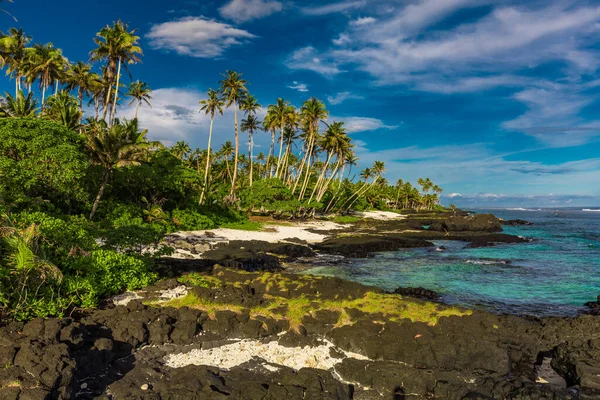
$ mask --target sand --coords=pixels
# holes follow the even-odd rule
[[[179,232],[175,235],[184,238],[192,236],[208,239],[212,235],[212,241],[228,241],[239,240],[246,241],[253,240],[264,241],[274,243],[286,241],[286,239],[294,238],[302,240],[308,243],[318,243],[323,241],[329,236],[326,231],[344,230],[345,226],[327,221],[313,222],[299,223],[292,225],[266,225],[263,231],[249,231],[220,228],[206,231],[197,231]],[[322,233],[308,232],[314,230],[325,231]]]
[[[406,218],[405,216],[394,212],[382,211],[368,211],[364,212],[355,212],[351,215],[367,219],[382,220],[397,220]]]

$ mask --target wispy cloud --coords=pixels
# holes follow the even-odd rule
[[[283,9],[283,5],[280,1],[266,0],[232,0],[218,10],[222,17],[240,23],[268,16],[281,11]]]
[[[370,17],[361,17],[357,19],[350,22],[350,25],[353,26],[360,26],[372,24],[376,22],[377,20],[376,18]]]
[[[358,1],[342,1],[335,3],[322,6],[312,7],[305,7],[300,10],[306,15],[320,16],[334,13],[338,13],[349,10],[353,9],[357,9],[363,7],[367,4],[367,0],[362,0]]]
[[[355,133],[360,132],[373,131],[381,129],[385,129],[389,130],[397,128],[397,124],[393,126],[385,124],[382,120],[374,118],[364,117],[333,117],[333,116],[329,118],[329,121],[340,121],[344,122],[344,126],[347,133]]]
[[[164,50],[182,55],[201,58],[213,58],[221,56],[226,50],[234,46],[239,46],[252,39],[256,36],[245,30],[239,29],[227,24],[203,17],[184,17],[167,22],[153,25],[146,36],[152,48]]]
[[[347,100],[352,99],[364,99],[364,97],[359,95],[353,94],[350,92],[345,91],[347,92],[340,92],[336,94],[333,96],[327,96],[327,99],[329,103],[333,105],[337,105],[342,103]]]
[[[338,66],[336,62],[328,58],[326,55],[318,53],[316,49],[310,45],[296,50],[292,54],[288,56],[285,62],[289,69],[308,70],[330,77],[343,72]]]
[[[514,99],[527,105],[527,112],[515,119],[506,122],[502,125],[507,129],[523,132],[536,138],[541,141],[557,147],[578,145],[583,144],[596,137],[600,139],[600,121],[594,122],[587,121],[579,116],[582,109],[593,102],[593,97],[581,93],[573,88],[560,85],[553,85],[553,87],[545,88],[531,88],[520,91],[514,95]]]
[[[287,86],[288,88],[296,90],[300,92],[308,92],[308,87],[305,83],[301,83],[297,81],[294,81],[292,85]]]

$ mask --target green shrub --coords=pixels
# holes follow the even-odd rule
[[[90,198],[85,186],[85,178],[89,165],[82,137],[55,123],[35,118],[8,118],[0,120],[0,176],[2,181],[4,201],[14,210],[24,209],[51,210],[57,208],[65,212],[84,209]]]
[[[355,223],[361,220],[361,218],[345,215],[347,216],[337,216],[331,219],[333,222],[341,224],[348,224]]]
[[[177,230],[190,231],[198,230],[211,229],[215,228],[216,226],[215,222],[205,215],[193,210],[183,210],[175,209],[171,214],[171,218],[174,225]]]
[[[246,220],[246,221],[233,222],[222,225],[223,228],[250,231],[259,231],[263,228],[263,224],[259,222]]]

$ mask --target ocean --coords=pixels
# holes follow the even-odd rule
[[[506,209],[473,209],[478,213],[491,213],[506,220],[521,219],[533,222],[533,226],[504,226],[505,233],[533,239],[530,243],[498,245],[494,247],[470,249],[465,248],[466,243],[453,241],[435,241],[436,247],[444,246],[447,250],[439,251],[432,249],[406,249],[401,251],[380,253],[369,259],[347,259],[342,264],[317,266],[302,272],[317,275],[334,276],[389,290],[399,287],[421,287],[437,291],[444,303],[508,314],[543,316],[571,316],[582,312],[584,302],[594,301],[600,293],[600,207],[571,209],[564,208]]]

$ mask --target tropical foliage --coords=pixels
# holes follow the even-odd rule
[[[120,20],[99,30],[89,60],[71,63],[53,43],[37,44],[19,28],[0,34],[0,64],[16,86],[0,100],[0,311],[18,319],[63,314],[72,308],[95,306],[103,297],[149,284],[157,277],[152,268],[152,259],[170,251],[159,244],[165,233],[180,230],[208,229],[223,226],[260,229],[260,225],[247,219],[250,214],[270,215],[275,218],[305,218],[328,213],[347,215],[353,210],[378,209],[430,209],[438,207],[442,190],[429,179],[419,179],[417,187],[402,180],[391,186],[384,177],[385,165],[378,161],[359,172],[354,170],[358,162],[352,141],[342,121],[331,121],[324,102],[311,97],[298,107],[282,98],[264,107],[249,90],[250,84],[239,71],[225,71],[216,90],[209,90],[205,99],[199,99],[199,111],[211,119],[206,149],[193,148],[184,140],[168,148],[151,140],[138,117],[141,107],[152,107],[152,91],[146,83],[137,79],[125,84],[124,71],[131,78],[130,66],[140,62],[143,54],[136,31]],[[233,141],[214,147],[213,123],[231,109]],[[255,154],[255,137],[264,133],[270,140],[269,150]],[[132,107],[130,120],[117,117],[122,102]]]

